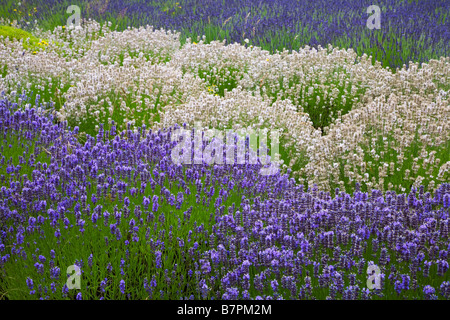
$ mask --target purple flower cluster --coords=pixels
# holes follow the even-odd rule
[[[49,271],[50,279],[59,280],[61,271],[54,261],[61,256],[68,232],[73,232],[82,244],[86,230],[103,233],[99,238],[106,251],[121,247],[127,256],[115,264],[109,251],[103,257],[106,278],[98,284],[100,294],[103,298],[110,277],[124,277],[126,268],[137,249],[148,248],[149,264],[159,276],[144,281],[144,289],[150,297],[178,297],[196,292],[193,298],[252,299],[316,299],[319,292],[326,291],[327,299],[366,299],[382,295],[388,280],[398,295],[405,294],[418,287],[425,299],[448,298],[449,206],[450,184],[444,182],[435,192],[402,194],[372,190],[368,192],[355,191],[353,195],[335,190],[334,197],[312,185],[307,191],[287,174],[258,175],[261,164],[223,165],[182,165],[171,162],[171,151],[178,141],[171,141],[171,131],[178,126],[155,132],[141,128],[136,131],[129,129],[115,136],[112,129],[95,138],[88,135],[84,143],[80,143],[65,123],[54,124],[52,118],[38,115],[35,109],[18,110],[16,105],[3,98],[0,102],[0,139],[19,144],[28,165],[21,167],[5,157],[4,142],[0,156],[2,186],[0,190],[0,266],[22,259],[24,254],[32,262],[35,282]],[[56,242],[57,247],[50,252],[51,261],[37,250],[29,251],[25,246],[30,236],[41,236]],[[101,251],[84,256],[90,269],[97,264]],[[369,289],[365,286],[369,277],[378,277],[380,288]],[[34,281],[30,277],[23,280],[32,295],[36,293]],[[121,279],[118,287],[123,295],[126,291],[125,280]],[[175,257],[183,268],[171,264],[168,256]],[[440,282],[436,288],[431,286],[430,277]],[[82,258],[74,262],[84,272]],[[64,297],[70,293],[63,285],[62,292]],[[25,168],[32,168],[31,173],[26,175]],[[80,291],[75,299],[83,299]],[[176,285],[178,292],[169,292]],[[48,162],[36,161],[47,157]],[[369,267],[376,271],[368,274]]]
[[[276,282],[286,276],[295,279],[309,271],[318,281],[318,288],[327,286],[330,290],[329,297],[333,299],[339,294],[345,299],[367,299],[369,295],[363,283],[356,281],[356,275],[363,279],[369,265],[364,258],[368,254],[379,258],[373,265],[380,269],[381,286],[383,290],[383,279],[390,272],[386,267],[395,262],[405,262],[409,266],[401,273],[391,270],[389,278],[398,294],[409,291],[419,280],[418,270],[423,269],[423,277],[429,277],[431,265],[437,264],[437,278],[443,280],[447,277],[448,263],[446,259],[450,245],[448,234],[449,214],[442,200],[450,193],[450,184],[442,184],[433,197],[427,192],[421,200],[410,194],[408,203],[404,194],[398,195],[388,191],[385,196],[375,189],[370,193],[355,192],[353,197],[337,190],[335,199],[325,192],[318,193],[314,188],[305,193],[300,186],[289,183],[283,199],[270,199],[262,201],[257,197],[252,201],[245,199],[239,212],[231,216],[223,214],[216,217],[217,224],[213,228],[215,237],[221,241],[218,246],[213,245],[209,251],[213,266],[218,266],[218,260],[226,267],[221,270],[223,290],[231,289],[237,285],[247,283],[248,279],[242,268],[243,261],[249,262],[256,272],[252,286],[260,296],[276,293],[279,289]],[[313,283],[308,275],[303,283],[298,281],[291,289],[286,286],[285,297],[290,290],[293,297],[310,298]],[[434,289],[430,286],[423,290],[427,298],[433,298]],[[328,248],[334,248],[331,258],[324,254]],[[217,252],[227,252],[226,257],[217,259]],[[374,244],[371,253],[367,251],[367,242]],[[443,282],[442,297],[447,291],[447,284]],[[348,274],[348,280],[344,279],[342,274]],[[323,260],[323,269],[320,263],[318,257]],[[346,282],[349,286],[344,288]]]

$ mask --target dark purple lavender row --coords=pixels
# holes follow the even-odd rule
[[[366,0],[326,0],[304,1],[278,0],[274,1],[242,0],[211,1],[207,0],[153,1],[112,1],[80,1],[76,3],[81,9],[81,16],[99,21],[110,20],[121,29],[131,26],[138,27],[146,25],[178,31],[185,38],[206,35],[208,41],[227,39],[227,43],[242,43],[247,37],[253,46],[259,46],[273,52],[277,49],[297,50],[305,45],[326,47],[330,44],[345,48],[352,48],[361,55],[365,53],[372,56],[386,66],[402,68],[403,64],[409,65],[409,61],[422,62],[448,55],[450,34],[447,14],[449,9],[448,1],[399,1],[389,0],[378,3]],[[32,15],[23,14],[19,15],[17,11],[9,13],[11,19],[38,20],[41,26],[53,29],[57,25],[65,25],[69,15],[65,12],[68,6],[75,4],[65,0],[53,0],[49,1],[33,0],[24,4],[28,9],[19,6],[17,10],[31,11]],[[366,24],[372,13],[368,14],[367,10],[372,5],[378,5],[381,11],[381,29],[370,30]]]
[[[280,197],[284,189],[281,175],[263,176],[258,174],[261,165],[248,164],[221,166],[193,165],[189,168],[173,164],[170,152],[177,143],[171,139],[172,128],[155,132],[141,128],[136,132],[129,129],[117,135],[114,126],[105,132],[102,125],[96,138],[87,135],[85,143],[77,142],[78,128],[68,129],[65,123],[54,124],[52,117],[38,115],[35,108],[21,110],[27,100],[26,95],[19,95],[20,100],[24,101],[20,106],[4,98],[0,102],[0,132],[1,138],[0,171],[1,175],[0,202],[1,258],[2,266],[18,262],[14,256],[30,259],[30,242],[35,242],[37,252],[42,246],[51,246],[60,258],[68,253],[63,250],[75,224],[77,238],[96,231],[103,238],[104,231],[97,229],[97,222],[103,221],[118,242],[118,246],[131,242],[148,241],[151,233],[142,226],[156,219],[164,226],[165,216],[173,222],[176,217],[192,217],[199,225],[210,216],[208,211],[227,203],[240,203],[241,197],[256,194],[272,197]],[[23,285],[28,284],[30,292],[37,293],[33,288],[38,276],[44,282],[44,272],[52,272],[53,268],[66,268],[52,259],[51,270],[45,269],[32,252],[33,261],[27,260],[24,268],[34,263],[38,274],[26,276],[23,280]],[[129,224],[131,234],[122,236],[121,223]],[[165,236],[154,230],[160,244],[164,247]],[[191,231],[185,230],[180,237],[189,238]],[[81,240],[74,246],[83,247],[85,242]],[[64,298],[67,288],[61,283]],[[57,288],[57,284],[53,283],[49,286]],[[167,250],[161,249],[167,255]],[[108,269],[105,264],[102,269]]]

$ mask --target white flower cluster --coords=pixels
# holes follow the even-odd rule
[[[59,105],[58,118],[84,122],[88,118],[98,123],[114,118],[121,125],[131,122],[138,126],[145,122],[155,129],[185,123],[192,127],[197,120],[209,128],[264,128],[280,130],[282,134],[280,147],[290,159],[288,166],[294,168],[294,174],[303,182],[316,183],[325,191],[333,184],[344,186],[344,181],[361,181],[374,188],[385,189],[384,179],[401,174],[395,185],[391,183],[388,188],[403,188],[429,181],[431,187],[448,180],[449,158],[449,112],[450,58],[446,57],[421,65],[410,63],[409,67],[393,72],[377,63],[373,66],[367,54],[360,57],[352,50],[342,50],[332,47],[315,49],[307,47],[291,53],[285,51],[272,54],[259,48],[216,41],[209,44],[188,41],[181,47],[178,33],[156,30],[151,27],[130,28],[122,32],[112,31],[108,24],[100,24],[94,21],[84,21],[82,28],[67,30],[60,26],[51,32],[37,32],[38,37],[47,39],[49,46],[37,52],[23,49],[22,43],[3,39],[0,43],[0,90],[9,92],[20,87],[34,90]],[[317,125],[326,116],[332,119],[330,125],[321,127]]]

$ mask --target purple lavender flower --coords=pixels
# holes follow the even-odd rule
[[[430,268],[433,262],[431,261],[426,261],[424,262],[423,275],[426,279],[429,275]]]
[[[31,278],[27,277],[26,281],[27,285],[30,290],[30,295],[34,295],[35,294],[34,285],[33,280]]]
[[[91,253],[88,258],[88,265],[91,269],[92,268],[93,262],[93,254]]]
[[[277,292],[278,288],[278,283],[276,279],[272,281],[271,282],[271,287],[274,292]]]
[[[43,265],[46,261],[46,260],[45,256],[41,255],[39,255],[39,260]]]
[[[424,296],[425,300],[436,300],[437,298],[437,296],[435,294],[435,288],[429,285],[426,285],[423,289]]]
[[[159,250],[155,252],[155,256],[156,268],[160,269],[161,267],[161,254],[162,256],[161,250],[160,252]]]
[[[105,278],[105,279],[101,281],[100,286],[100,288],[101,292],[103,292],[104,294],[107,283],[107,278]]]
[[[200,259],[201,269],[204,275],[205,274],[209,274],[211,272],[211,268],[210,263],[208,260],[204,259]]]
[[[110,232],[113,236],[115,234],[117,225],[116,223],[114,224],[110,224]]]
[[[92,223],[95,224],[96,224],[96,223],[98,219],[98,215],[95,211],[93,214],[92,212],[91,219]]]
[[[222,297],[223,300],[237,300],[239,295],[239,290],[237,288],[233,287],[234,288],[227,288],[227,290],[225,294]]]
[[[445,194],[443,198],[443,207],[446,208],[450,207],[450,194],[448,193],[449,194]]]
[[[401,295],[400,294],[403,289],[402,282],[398,280],[396,281],[394,286],[397,293],[397,295]]]
[[[158,210],[159,205],[158,201],[159,197],[156,195],[154,195],[152,199],[153,204],[152,209],[152,211],[156,213]]]
[[[437,263],[437,275],[440,276],[444,276],[447,271],[449,268],[449,263],[447,261],[443,260],[438,260]]]
[[[180,209],[182,204],[184,200],[184,196],[182,191],[178,192],[176,199],[176,209]]]
[[[18,245],[22,244],[24,241],[24,237],[22,233],[20,232],[16,235],[17,245]]]
[[[410,288],[410,276],[405,274],[403,274],[401,275],[402,279],[402,286],[403,290],[409,290]]]
[[[143,205],[146,211],[147,209],[148,211],[148,208],[150,204],[150,200],[146,197],[144,195],[143,200]]]
[[[66,284],[64,284],[64,286],[62,288],[62,293],[63,297],[67,297],[69,290]]]
[[[151,285],[150,287],[148,284],[148,281],[146,277],[144,280],[144,288],[149,296],[149,299],[153,298],[152,297],[153,290]]]
[[[361,299],[364,300],[369,300],[370,298],[370,290],[367,288],[363,289],[362,288],[361,295]]]
[[[150,283],[151,287],[156,288],[157,285],[156,278],[157,277],[153,276],[151,281]]]
[[[204,279],[202,279],[199,285],[200,289],[200,293],[203,299],[207,299],[208,294],[210,290],[206,283]]]
[[[341,275],[341,274],[336,271],[333,274],[333,281],[334,285],[336,288],[336,292],[343,293],[344,283],[344,281]]]
[[[125,281],[123,279],[120,281],[120,285],[119,285],[121,293],[124,294],[125,294]]]
[[[103,213],[104,221],[104,226],[106,227],[108,223],[110,215],[108,211],[106,209]]]
[[[54,267],[50,269],[50,277],[51,279],[55,279],[58,280],[60,275],[60,268],[58,267]]]
[[[440,292],[442,296],[446,299],[449,299],[450,297],[450,281],[443,281],[440,287]]]
[[[44,273],[44,265],[39,263],[35,263],[34,265],[37,270],[39,274],[43,275]]]

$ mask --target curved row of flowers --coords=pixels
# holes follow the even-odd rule
[[[24,49],[23,44],[5,39],[0,42],[0,63],[3,68],[0,89],[12,94],[19,86],[57,104],[58,118],[80,126],[81,131],[91,131],[101,123],[109,123],[113,120],[123,130],[130,121],[136,127],[145,123],[149,128],[167,128],[176,123],[185,123],[191,128],[197,120],[206,128],[267,128],[281,131],[284,169],[291,168],[294,177],[309,187],[316,183],[323,192],[334,186],[348,187],[358,180],[364,189],[404,191],[412,185],[417,188],[422,184],[431,192],[441,183],[448,181],[450,161],[448,154],[450,113],[448,87],[450,64],[448,56],[422,64],[413,63],[395,72],[372,63],[367,54],[360,57],[353,51],[330,47],[315,49],[306,47],[298,51],[272,54],[259,48],[213,41],[209,44],[188,42],[181,48],[178,33],[145,27],[131,28],[121,32],[111,30],[107,24],[85,21],[82,27],[68,30],[61,27],[37,35],[48,40],[47,48],[36,53]]]

